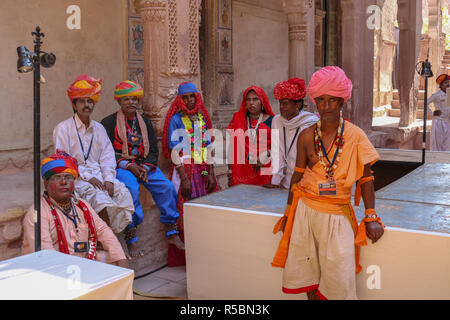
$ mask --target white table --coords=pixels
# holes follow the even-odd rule
[[[133,287],[134,271],[107,264],[65,254],[50,250],[44,250],[0,262],[0,300],[16,299],[27,300],[41,299],[50,300],[82,299],[103,300],[129,300],[133,298]]]

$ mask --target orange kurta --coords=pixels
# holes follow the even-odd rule
[[[347,121],[345,123],[343,152],[334,175],[337,186],[337,196],[319,196],[318,184],[323,183],[327,183],[326,172],[322,165],[318,162],[312,169],[306,168],[304,175],[299,184],[293,187],[294,199],[291,207],[286,212],[287,220],[283,236],[272,264],[275,267],[284,267],[287,258],[290,238],[294,217],[299,199],[300,199],[309,207],[314,210],[331,214],[346,215],[349,219],[356,237],[358,227],[355,215],[350,202],[351,198],[351,190],[354,183],[363,177],[365,165],[374,163],[379,160],[379,155],[367,137],[363,130]],[[357,270],[360,270],[358,263],[359,257],[359,250],[357,250],[356,256]],[[329,154],[334,155],[335,145]],[[277,226],[276,232],[279,230],[280,222]]]

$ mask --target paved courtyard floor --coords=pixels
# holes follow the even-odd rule
[[[137,300],[144,299],[187,299],[186,269],[185,265],[178,267],[165,267],[162,269],[143,277],[134,280],[134,289],[138,289],[135,292],[134,298]],[[143,296],[136,293],[137,292],[141,292],[146,294],[149,296]]]

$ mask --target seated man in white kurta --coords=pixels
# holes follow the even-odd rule
[[[68,90],[68,95],[71,101],[75,115],[57,125],[53,133],[54,144],[56,149],[65,151],[78,160],[80,177],[75,181],[75,192],[78,197],[86,200],[115,233],[120,233],[131,222],[134,209],[133,200],[126,186],[116,179],[116,164],[114,150],[104,127],[99,123],[89,118],[92,113],[101,93],[101,80],[97,80],[87,76],[79,76]]]

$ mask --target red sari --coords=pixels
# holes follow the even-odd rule
[[[259,185],[271,183],[272,175],[263,174],[263,169],[265,171],[270,170],[271,165],[270,162],[262,166],[259,171],[255,171],[254,166],[250,160],[260,154],[271,150],[271,121],[274,115],[266,94],[260,87],[255,86],[251,86],[244,92],[240,110],[235,113],[232,120],[227,128],[234,130],[235,134],[233,137],[232,142],[234,153],[234,158],[232,164],[232,185],[244,184]],[[265,121],[260,123],[256,131],[256,139],[257,143],[251,145],[249,135],[239,138],[239,131],[236,130],[242,129],[241,133],[248,131],[248,122],[246,102],[247,95],[251,91],[256,92],[262,105],[263,113],[271,116]],[[253,129],[257,126],[258,120],[250,120],[250,124]]]

